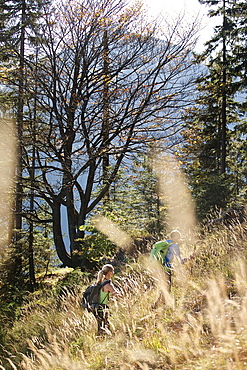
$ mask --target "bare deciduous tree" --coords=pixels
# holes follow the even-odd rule
[[[85,0],[81,2],[69,2],[60,3],[55,12],[45,15],[43,23],[43,38],[39,52],[37,105],[39,110],[39,126],[36,133],[36,145],[38,150],[35,187],[37,195],[49,204],[52,210],[52,218],[55,244],[59,258],[65,265],[74,267],[79,264],[78,253],[84,233],[80,228],[90,213],[102,202],[115,178],[118,171],[124,160],[138,148],[145,150],[147,144],[155,140],[164,140],[170,145],[180,127],[180,113],[191,101],[191,92],[194,76],[189,56],[195,41],[195,24],[183,28],[181,19],[171,26],[164,24],[163,35],[156,25],[150,25],[146,20],[140,6],[127,7],[123,0]],[[66,210],[71,251],[67,251],[64,241],[61,214],[62,209]],[[28,63],[32,74],[32,60]],[[25,166],[29,166],[27,156]]]

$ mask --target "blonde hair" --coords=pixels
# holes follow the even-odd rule
[[[107,275],[109,271],[113,271],[114,269],[114,268],[111,264],[107,264],[102,267],[102,268],[98,273],[97,279],[96,283],[98,284],[98,283],[103,281],[105,276]]]

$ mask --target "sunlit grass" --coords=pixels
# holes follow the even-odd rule
[[[114,283],[123,293],[123,298],[112,299],[110,321],[112,331],[98,337],[96,320],[93,315],[81,309],[80,302],[82,292],[85,287],[85,282],[74,287],[73,292],[65,290],[58,296],[51,294],[49,298],[50,305],[42,304],[42,294],[38,298],[39,304],[35,305],[35,294],[31,306],[29,301],[29,310],[22,312],[8,336],[8,351],[5,362],[0,369],[46,370],[117,369],[123,370],[150,369],[202,370],[217,369],[234,369],[241,370],[247,368],[247,276],[245,242],[242,229],[231,230],[234,236],[225,229],[204,236],[198,243],[196,257],[186,264],[178,267],[174,276],[171,292],[167,291],[165,273],[143,256],[136,262],[122,268],[120,273],[115,276]],[[48,300],[47,291],[43,299]],[[158,304],[154,307],[158,297]]]

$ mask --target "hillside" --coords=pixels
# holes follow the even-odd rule
[[[97,336],[95,319],[91,314],[82,310],[80,304],[81,295],[88,283],[94,280],[93,276],[78,270],[62,269],[55,271],[40,282],[40,289],[25,297],[25,301],[17,312],[12,326],[4,322],[5,330],[2,340],[0,369],[45,370],[57,370],[118,369],[122,370],[173,369],[179,370],[200,369],[245,369],[247,365],[247,314],[246,225],[233,228],[221,227],[208,233],[200,235],[196,244],[194,257],[185,265],[177,267],[170,295],[165,288],[165,275],[155,266],[151,266],[145,255],[141,255],[136,261],[132,261],[117,270],[113,282],[123,293],[123,297],[117,300],[111,299],[111,331],[102,336]],[[182,250],[184,255],[192,251],[192,247],[183,245]],[[160,302],[154,308],[154,303],[161,294]]]

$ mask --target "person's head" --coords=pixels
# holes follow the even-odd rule
[[[105,264],[99,272],[98,271],[97,283],[101,282],[105,279],[110,280],[112,277],[114,273],[114,267],[110,264]]]
[[[181,239],[181,233],[177,230],[173,230],[170,235],[171,239],[174,243],[179,243],[179,242]]]

